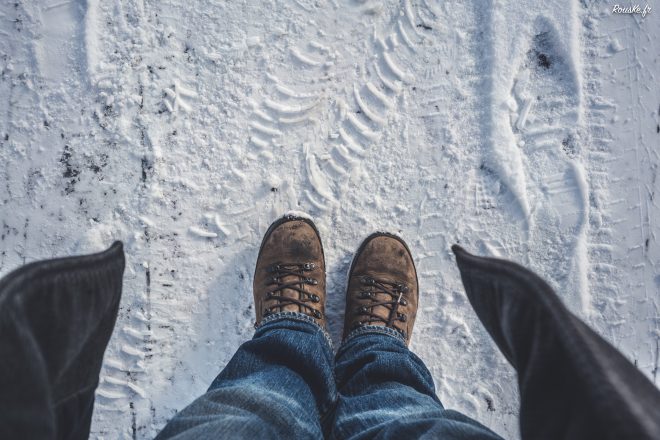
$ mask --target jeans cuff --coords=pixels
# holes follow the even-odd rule
[[[356,337],[366,334],[381,334],[393,337],[399,340],[405,345],[407,345],[405,338],[402,333],[394,329],[387,327],[383,326],[369,325],[365,325],[355,329],[351,331],[348,335],[342,342],[342,346],[344,346]]]
[[[316,330],[321,332],[331,352],[333,351],[333,343],[331,338],[327,331],[316,322],[315,319],[308,315],[300,312],[285,311],[271,314],[261,320],[259,324],[254,326],[257,332],[267,325],[283,320],[290,320],[312,324],[316,329]]]

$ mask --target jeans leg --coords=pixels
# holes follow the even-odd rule
[[[336,374],[339,395],[329,435],[332,439],[401,438],[417,438],[470,439],[500,439],[497,435],[476,422],[461,414],[444,408],[435,393],[432,377],[422,361],[408,349],[402,340],[382,327],[369,327],[361,327],[349,337],[337,353]]]
[[[157,439],[201,439],[234,438],[258,439],[273,438],[302,439],[323,437],[320,421],[337,397],[333,370],[334,362],[329,336],[306,315],[292,312],[284,312],[267,317],[255,333],[253,340],[243,343],[223,371],[216,378],[207,392],[175,416],[157,437]]]

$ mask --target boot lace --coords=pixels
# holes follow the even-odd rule
[[[305,273],[316,269],[315,263],[285,264],[273,264],[267,269],[272,275],[268,286],[275,286],[266,293],[266,300],[274,300],[278,303],[267,308],[264,313],[264,317],[276,313],[275,309],[282,311],[283,307],[290,305],[298,305],[303,309],[308,310],[310,315],[317,319],[322,319],[322,313],[309,303],[317,305],[320,301],[320,296],[304,290],[305,285],[317,285],[319,281]],[[294,290],[300,293],[300,298],[285,297],[281,295],[284,289],[289,289]],[[297,279],[284,283],[282,279],[288,276],[295,276]]]
[[[372,288],[360,291],[359,298],[371,300],[369,304],[360,306],[357,310],[358,315],[366,317],[355,324],[354,328],[370,324],[376,322],[382,322],[388,327],[401,331],[393,325],[395,321],[407,322],[407,314],[398,312],[399,306],[407,306],[407,300],[402,296],[409,291],[409,287],[402,283],[375,279],[376,278],[365,276],[360,278],[361,284]],[[388,316],[384,317],[374,313],[373,309],[378,306],[383,306],[389,310]],[[375,298],[378,293],[389,295],[389,300],[380,301]]]

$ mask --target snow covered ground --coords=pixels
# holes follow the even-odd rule
[[[375,228],[399,232],[407,239],[417,259],[421,287],[421,307],[411,348],[428,364],[444,405],[471,415],[507,438],[518,438],[516,376],[479,324],[464,295],[449,246],[457,242],[478,253],[503,256],[530,266],[550,281],[571,308],[619,348],[659,385],[660,322],[657,178],[660,141],[660,5],[649,14],[611,14],[615,2],[555,0],[548,1],[326,0],[215,1],[201,0],[13,0],[0,3],[0,276],[32,260],[102,249],[118,238],[124,241],[128,258],[120,316],[105,358],[92,427],[92,438],[152,438],[173,414],[200,394],[253,330],[251,279],[258,245],[270,221],[291,208],[312,214],[323,236],[329,268],[329,316],[333,338],[341,339],[344,276],[354,249]]]

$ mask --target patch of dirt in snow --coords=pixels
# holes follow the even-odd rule
[[[569,306],[634,359],[654,380],[658,372],[658,328],[654,189],[658,155],[651,147],[658,122],[658,91],[644,88],[657,73],[657,51],[638,50],[634,43],[649,37],[656,14],[646,18],[611,16],[590,2],[519,2],[503,11],[493,6],[434,1],[276,0],[258,2],[53,0],[46,3],[13,2],[0,5],[0,137],[2,216],[0,274],[34,259],[98,250],[116,239],[124,240],[128,259],[120,315],[105,358],[91,435],[106,438],[152,438],[173,414],[200,394],[253,331],[251,281],[258,245],[270,222],[292,209],[313,215],[324,241],[328,266],[330,332],[337,342],[341,337],[346,272],[355,248],[372,230],[389,230],[406,238],[417,261],[422,297],[412,348],[427,363],[444,406],[465,412],[509,439],[518,436],[516,376],[484,331],[466,300],[449,246],[458,242],[477,252],[510,258],[531,266],[555,285]],[[611,87],[628,74],[628,92],[618,94]],[[635,109],[633,115],[618,113],[628,105]]]

